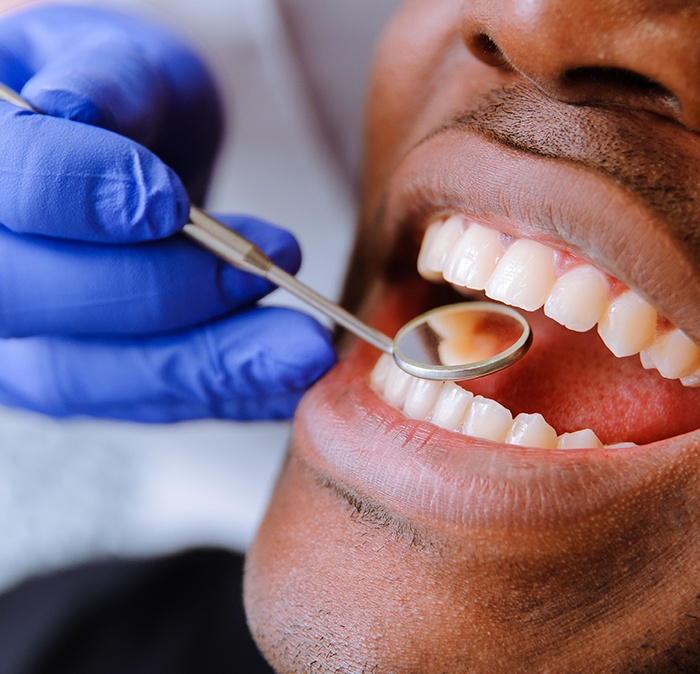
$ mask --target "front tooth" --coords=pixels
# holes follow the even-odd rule
[[[676,328],[656,338],[653,344],[641,354],[643,365],[648,366],[650,362],[660,373],[664,377],[668,379],[675,379],[690,376],[700,365],[700,349],[680,330]]]
[[[552,449],[556,448],[557,442],[557,432],[545,420],[541,414],[529,414],[521,413],[515,419],[510,430],[507,435],[505,441],[506,443],[520,446],[547,449]]]
[[[634,355],[652,344],[654,340],[657,318],[657,313],[652,307],[632,291],[627,291],[612,301],[598,325],[598,332],[606,345],[615,356],[620,357]]]
[[[478,290],[483,290],[504,252],[500,232],[473,223],[462,234],[456,243],[453,252],[446,258],[443,275],[446,280],[456,285]]]
[[[384,397],[387,402],[393,406],[401,409],[405,401],[412,377],[397,366],[392,363],[387,374],[384,386]]]
[[[557,448],[562,449],[576,449],[601,448],[603,444],[591,429],[584,429],[576,432],[562,434],[558,439]]]
[[[463,434],[474,437],[503,443],[513,423],[511,412],[495,401],[479,396],[475,396],[467,412],[463,427]]]
[[[409,417],[419,420],[427,419],[430,412],[435,404],[438,395],[443,385],[439,382],[416,378],[413,377],[408,389],[404,405],[404,413]]]
[[[379,392],[383,392],[388,374],[393,364],[393,359],[388,354],[382,354],[372,371],[370,377],[371,382],[374,389]]]
[[[608,296],[608,285],[604,275],[592,266],[585,264],[575,268],[558,279],[544,307],[544,313],[551,318],[573,331],[584,332],[595,326],[606,308]]]
[[[436,222],[429,226],[424,237],[417,263],[419,273],[428,280],[436,281],[442,279],[442,273],[447,256],[451,253],[456,242],[464,231],[464,224],[461,216],[453,216],[443,222]]]
[[[528,239],[520,239],[511,245],[502,258],[486,284],[486,294],[491,298],[530,311],[538,309],[545,303],[556,281],[554,251],[546,246]]]
[[[442,386],[435,403],[431,421],[433,424],[450,431],[460,431],[467,411],[472,402],[474,395],[457,385],[452,383],[447,383]]]

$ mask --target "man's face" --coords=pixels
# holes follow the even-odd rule
[[[348,305],[388,334],[431,306],[457,301],[458,292],[527,308],[535,339],[530,354],[510,369],[461,386],[419,383],[391,369],[369,346],[350,344],[340,365],[305,397],[296,420],[292,451],[249,559],[245,596],[253,632],[266,655],[280,672],[700,672],[700,388],[700,321],[700,4],[646,0],[408,0],[381,41],[370,89],[360,232],[347,292]]]

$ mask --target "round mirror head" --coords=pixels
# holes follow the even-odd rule
[[[438,308],[413,319],[400,330],[394,339],[394,360],[403,370],[420,378],[442,381],[453,381],[473,379],[487,375],[509,366],[525,354],[531,345],[532,337],[529,324],[518,312],[507,306],[485,302],[467,302]]]

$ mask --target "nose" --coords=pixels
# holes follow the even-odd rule
[[[677,120],[692,130],[700,130],[700,4],[695,0],[508,0],[471,0],[464,11],[463,34],[467,46],[481,60],[495,66],[512,68],[536,84],[549,96],[569,103],[614,105],[654,112]]]

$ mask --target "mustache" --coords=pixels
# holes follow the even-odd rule
[[[569,162],[602,174],[622,185],[673,229],[673,235],[697,251],[700,246],[700,224],[698,220],[700,201],[697,184],[700,179],[700,138],[674,122],[642,112],[603,105],[574,105],[549,98],[534,85],[518,84],[485,95],[478,107],[456,117],[439,131],[454,128],[467,128],[509,148],[536,156]]]

